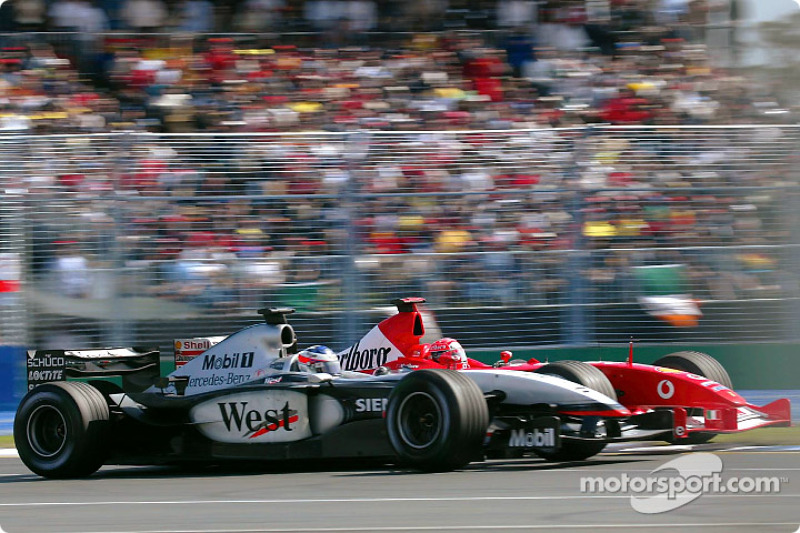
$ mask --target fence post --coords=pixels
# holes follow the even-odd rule
[[[779,219],[785,222],[788,235],[788,241],[786,251],[783,255],[783,261],[778,266],[782,272],[779,282],[783,288],[787,306],[784,323],[785,339],[791,341],[800,341],[797,325],[797,319],[800,315],[800,286],[798,286],[797,269],[800,264],[800,210],[800,193],[797,187],[790,185],[788,190],[782,196],[783,200],[781,204],[783,211]]]
[[[589,127],[576,137],[573,145],[571,167],[566,173],[573,181],[571,189],[573,193],[570,202],[570,209],[573,219],[574,227],[573,244],[568,255],[565,274],[568,289],[565,304],[564,320],[561,343],[572,345],[586,345],[589,340],[589,317],[586,294],[587,289],[584,274],[587,270],[586,260],[590,252],[586,248],[586,241],[583,234],[584,218],[584,195],[579,185],[580,177],[580,163],[583,156],[582,143],[591,135],[593,128]]]
[[[362,289],[356,265],[356,256],[359,252],[354,219],[357,213],[358,205],[357,199],[361,188],[357,175],[361,166],[368,156],[371,140],[371,133],[362,130],[348,134],[345,139],[347,170],[349,175],[346,186],[342,188],[341,201],[345,217],[344,222],[345,238],[342,265],[342,295],[344,303],[344,311],[341,315],[341,326],[343,347],[351,345],[358,339],[362,328],[363,316],[357,312],[362,310],[361,297]]]
[[[28,275],[25,268],[26,250],[30,249],[26,242],[25,211],[25,191],[22,179],[24,169],[20,152],[27,145],[23,139],[9,139],[0,145],[0,152],[6,165],[0,169],[0,191],[4,197],[0,206],[0,409],[15,409],[17,404],[26,391],[25,368],[25,348],[29,341],[26,303],[23,297],[23,286]]]
[[[120,275],[125,273],[126,266],[120,238],[124,230],[123,226],[124,220],[122,205],[127,201],[124,197],[120,195],[119,186],[120,182],[119,177],[133,172],[132,163],[130,158],[132,138],[134,134],[130,132],[125,132],[118,135],[112,134],[110,145],[115,146],[117,142],[114,170],[115,177],[114,186],[109,200],[115,207],[109,210],[113,213],[110,258],[109,262],[112,266],[110,275],[111,281],[112,294],[109,299],[112,309],[109,309],[110,329],[104,332],[107,345],[116,347],[132,345],[135,341],[132,337],[132,327],[130,315],[121,292]]]

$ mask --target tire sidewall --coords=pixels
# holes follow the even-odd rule
[[[387,410],[387,429],[391,444],[404,460],[415,463],[419,462],[428,463],[435,462],[442,459],[447,452],[447,441],[452,429],[454,418],[459,413],[454,413],[454,403],[448,395],[438,387],[427,381],[417,380],[403,380],[392,393]],[[419,393],[427,395],[434,401],[440,415],[438,421],[438,433],[435,440],[425,447],[413,447],[408,444],[408,438],[404,436],[404,430],[402,422],[404,413],[401,409],[408,408],[406,401],[414,395]]]
[[[104,435],[103,429],[108,419],[107,409],[103,414],[103,407],[98,402],[103,400],[99,392],[82,383],[52,383],[38,386],[24,397],[16,414],[14,424],[14,433],[15,443],[21,460],[31,471],[45,477],[58,478],[87,475],[97,469],[103,461]],[[42,407],[55,409],[63,419],[66,430],[64,444],[54,455],[48,456],[41,455],[30,442],[31,417]]]
[[[617,400],[617,394],[612,384],[608,378],[602,371],[588,363],[578,361],[567,360],[563,361],[558,361],[546,364],[536,370],[536,373],[555,376],[583,386],[605,395],[614,400]]]
[[[390,443],[401,464],[429,472],[443,472],[463,467],[472,461],[484,459],[483,449],[486,432],[490,420],[488,407],[483,393],[479,386],[462,372],[444,369],[421,369],[413,372],[401,380],[392,392],[387,409],[387,431]],[[417,393],[427,395],[441,414],[439,418],[439,430],[435,438],[431,438],[426,446],[414,447],[406,445],[400,433],[402,429],[399,424],[403,413],[399,412],[404,398]]]
[[[84,431],[82,417],[77,405],[62,395],[52,390],[33,390],[33,394],[24,400],[15,418],[14,429],[15,443],[22,461],[33,471],[40,474],[46,472],[62,470],[66,467],[70,457],[75,455],[78,437]],[[66,432],[64,444],[58,452],[51,456],[42,456],[30,442],[31,418],[42,406],[52,408],[59,412],[65,423]]]
[[[662,366],[695,374],[717,382],[733,390],[733,384],[727,371],[721,363],[709,355],[702,352],[690,351],[674,352],[660,358],[653,363],[656,366]]]

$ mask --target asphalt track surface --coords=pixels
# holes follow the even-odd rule
[[[487,461],[450,473],[424,474],[385,466],[323,463],[288,466],[184,469],[143,467],[105,467],[92,477],[81,480],[44,480],[30,473],[16,457],[0,457],[0,530],[9,533],[46,532],[182,533],[321,532],[532,531],[759,531],[800,532],[800,447],[749,447],[710,444],[695,446],[692,452],[685,446],[617,445],[609,451],[583,462],[555,464],[532,458]],[[778,492],[757,494],[707,493],[675,510],[656,514],[643,514],[632,509],[630,492],[592,494],[581,491],[581,477],[644,477],[671,460],[710,451],[723,462],[722,478],[778,478]]]

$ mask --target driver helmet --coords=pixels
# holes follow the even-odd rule
[[[311,372],[337,375],[341,374],[341,368],[339,358],[331,349],[323,345],[314,345],[298,353],[298,361],[301,367]]]
[[[445,365],[449,368],[456,369],[465,369],[469,368],[466,353],[464,349],[458,341],[452,338],[443,338],[430,345],[429,353],[432,360]],[[442,361],[443,356],[446,356]]]

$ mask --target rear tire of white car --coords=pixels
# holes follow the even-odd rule
[[[391,444],[402,464],[428,472],[448,471],[462,467],[474,460],[482,458],[484,440],[489,421],[488,407],[481,390],[476,383],[457,371],[425,369],[411,372],[395,387],[389,398],[386,417],[388,434]]]
[[[83,382],[54,382],[37,386],[26,395],[21,402],[14,421],[14,439],[21,460],[33,472],[47,478],[74,478],[87,476],[99,469],[105,460],[109,421],[109,406],[98,390]]]
[[[549,363],[537,368],[536,373],[553,375],[584,386],[590,389],[605,395],[614,400],[617,400],[617,395],[613,386],[610,381],[601,370],[585,362],[568,360]]]
[[[728,373],[718,361],[705,353],[692,351],[681,351],[669,354],[655,361],[652,365],[693,373],[714,381],[729,388],[734,389]],[[701,444],[709,441],[717,435],[709,432],[694,432],[683,438],[672,437],[667,441],[674,444]],[[696,414],[690,410],[689,414],[702,415],[702,410],[698,409]]]

